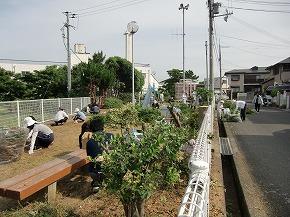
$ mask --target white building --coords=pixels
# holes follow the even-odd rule
[[[7,59],[0,59],[0,67],[8,71],[11,71],[15,73],[21,73],[23,74],[28,72],[32,72],[36,70],[44,70],[47,66],[56,65],[60,66],[67,65],[67,62],[49,61],[45,61],[27,60]],[[90,56],[90,54],[86,52],[86,48],[85,45],[81,44],[75,44],[74,48],[74,52],[71,55],[71,60],[72,66],[79,64],[81,62],[85,62],[87,63]]]
[[[149,85],[155,88],[155,90],[158,90],[159,86],[160,86],[159,83],[152,73],[152,70],[150,64],[134,63],[134,67],[141,72],[144,77],[144,85],[142,89],[143,93],[146,93],[148,89]],[[125,58],[132,63],[132,34],[131,34],[127,32],[123,34],[125,35]]]
[[[159,83],[152,73],[151,67],[150,64],[147,64],[135,63],[135,69],[139,70],[142,74],[144,78],[144,84],[142,90],[143,93],[146,93],[148,89],[149,85],[150,85],[156,90],[158,90],[159,86]]]

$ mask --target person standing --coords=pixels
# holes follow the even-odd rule
[[[35,149],[44,148],[46,148],[53,143],[54,139],[54,134],[52,130],[50,128],[43,124],[37,122],[31,117],[26,117],[24,120],[25,126],[29,129],[29,133],[27,138],[27,142],[30,141],[30,148],[28,153],[31,154],[33,154]]]
[[[260,110],[260,106],[264,104],[263,101],[262,96],[258,93],[257,92],[253,99],[253,102],[255,106],[255,109],[258,113]]]
[[[244,121],[246,116],[246,102],[241,100],[237,100],[239,101],[236,101],[236,107],[240,112],[240,116],[242,121]]]
[[[53,125],[56,126],[59,124],[63,125],[68,119],[69,116],[67,115],[63,108],[59,107],[59,110],[56,114],[54,120],[55,124]]]

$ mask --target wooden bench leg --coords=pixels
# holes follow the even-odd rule
[[[56,188],[57,182],[56,182],[52,183],[52,184],[48,186],[48,195],[47,200],[48,198],[48,203],[53,203],[55,201],[56,195]]]

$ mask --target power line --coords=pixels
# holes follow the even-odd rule
[[[289,6],[290,4],[290,2],[279,2],[263,1],[247,0],[231,0],[235,2],[250,4],[263,5],[279,6]]]
[[[142,3],[147,1],[151,1],[149,0],[133,0],[123,3],[107,7],[98,9],[98,10],[91,11],[91,12],[82,13],[81,12],[80,17],[83,17],[93,15],[99,14],[115,10],[126,7]]]
[[[237,22],[241,24],[246,26],[266,35],[267,36],[272,38],[276,40],[289,45],[290,43],[290,41],[287,40],[271,33],[263,29],[256,27],[256,26],[249,23],[234,16],[233,15],[232,19]]]
[[[277,13],[290,13],[290,11],[274,10],[257,9],[250,8],[234,7],[232,7],[220,6],[226,8],[241,10],[252,11],[262,12]]]
[[[232,46],[234,48],[242,51],[248,53],[259,56],[262,56],[270,58],[277,58],[277,56],[266,55],[264,54],[258,53],[243,49],[238,47]],[[282,56],[281,58],[283,58]]]
[[[72,12],[77,12],[87,10],[91,10],[89,9],[100,7],[111,4],[112,3],[117,2],[122,0],[113,0],[115,1],[111,1],[106,3],[100,4],[85,8],[81,9],[78,9]]]
[[[229,36],[224,35],[220,35],[220,37],[228,38],[241,41],[252,43],[264,45],[280,47],[290,47],[290,45],[278,44],[271,43],[261,42],[254,41],[240,38]],[[287,49],[289,48],[284,48]]]

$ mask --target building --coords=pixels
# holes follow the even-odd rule
[[[142,90],[143,93],[146,93],[150,84],[155,90],[158,90],[159,86],[159,82],[157,80],[154,76],[152,72],[150,64],[147,64],[135,63],[135,69],[136,69],[141,72],[144,78],[144,84]]]
[[[268,69],[270,72],[269,79],[274,79],[274,84],[277,84],[290,83],[290,57],[287,58],[273,65],[267,67],[267,71]]]
[[[229,90],[230,90],[229,85],[228,77],[224,76],[223,78],[222,76],[222,93],[224,94],[228,94]],[[215,77],[214,80],[214,91],[216,94],[220,94],[220,77]],[[207,79],[204,79],[204,84],[206,88],[207,86]]]
[[[86,50],[86,46],[83,44],[75,44],[74,46],[74,50],[71,55],[71,65],[73,66],[77,65],[82,62],[87,63],[88,63],[88,61],[90,57],[90,52],[89,54]]]
[[[185,93],[187,97],[191,97],[193,96],[193,92],[196,90],[197,84],[195,81],[194,83],[192,79],[184,79],[186,80],[181,79],[179,82],[175,83],[175,99],[177,100],[181,100],[183,95],[183,81],[185,81]]]
[[[233,98],[236,98],[238,92],[243,93],[248,93],[250,99],[254,93],[258,91],[262,91],[262,85],[261,83],[265,81],[269,78],[270,71],[265,67],[259,67],[255,66],[249,69],[237,69],[226,72],[225,75],[228,78],[229,86]]]
[[[20,73],[22,74],[30,72],[32,73],[36,70],[38,71],[43,70],[48,66],[56,65],[60,66],[67,65],[67,62],[51,61],[43,61],[29,60],[9,59],[0,59],[0,67],[8,71],[11,71],[15,73]],[[74,50],[71,56],[71,60],[72,66],[79,64],[81,62],[85,62],[87,63],[90,56],[90,54],[86,52],[86,48],[85,45],[81,44],[75,44],[74,46]]]

